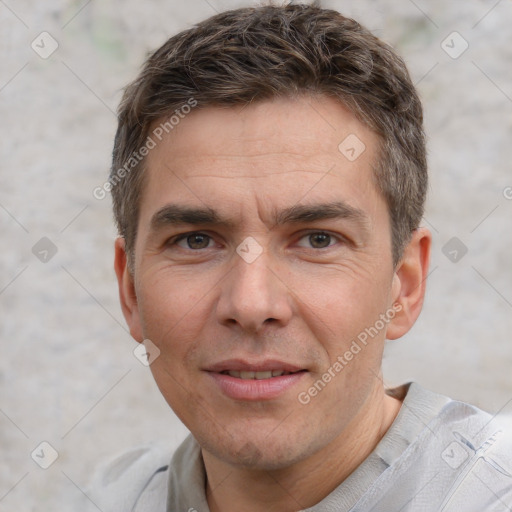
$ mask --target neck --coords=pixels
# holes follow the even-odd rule
[[[389,428],[397,415],[401,405],[400,401],[385,394],[384,389],[379,388],[356,416],[334,440],[312,456],[288,467],[270,471],[235,467],[224,462],[204,450],[202,451],[207,477],[206,497],[211,512],[233,512],[243,510],[247,512],[293,512],[313,506],[322,500],[346,479],[370,454]]]

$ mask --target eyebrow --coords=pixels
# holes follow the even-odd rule
[[[278,212],[275,216],[275,224],[278,225],[303,223],[314,222],[319,220],[334,219],[345,219],[355,221],[362,224],[368,224],[369,219],[365,212],[342,201],[309,205],[295,205]]]
[[[223,226],[227,228],[233,228],[234,224],[226,219],[222,219],[216,211],[210,208],[199,208],[183,206],[175,204],[169,204],[158,210],[152,217],[150,223],[150,231],[156,231],[170,225],[181,225],[185,224],[196,225],[216,225]]]
[[[363,229],[369,225],[369,218],[365,212],[342,201],[325,203],[308,205],[297,205],[278,211],[274,211],[272,217],[273,227],[289,224],[311,223],[319,220],[336,219],[346,219],[358,223]],[[231,220],[222,218],[216,211],[208,207],[200,208],[184,206],[176,204],[168,204],[157,211],[152,217],[150,223],[150,231],[157,231],[171,225],[205,225],[220,226],[230,229],[235,228],[235,223]]]

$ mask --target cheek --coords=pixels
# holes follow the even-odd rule
[[[190,349],[190,343],[195,341],[205,319],[205,309],[208,309],[208,299],[207,288],[194,286],[195,280],[185,280],[168,273],[160,273],[151,278],[145,277],[144,285],[137,293],[141,321],[144,337],[152,340],[160,349],[164,356],[170,351],[174,356],[181,354]]]
[[[187,415],[183,416],[189,407],[189,400],[194,399],[194,379],[197,375],[197,355],[201,338],[211,305],[208,301],[209,296],[194,290],[193,281],[172,278],[162,273],[150,279],[146,276],[143,287],[138,291],[139,309],[144,337],[151,340],[160,350],[160,354],[151,364],[150,369],[161,392],[170,406],[180,417],[188,427]]]
[[[315,326],[317,339],[324,340],[329,340],[333,350],[340,350],[363,330],[373,324],[387,306],[387,301],[389,284],[379,273],[370,271],[363,265],[351,264],[339,265],[326,268],[297,273],[291,277],[290,286],[297,298],[296,302],[300,310],[300,314],[311,326]]]

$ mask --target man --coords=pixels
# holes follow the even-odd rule
[[[115,246],[115,265],[123,311],[134,340],[145,344],[152,374],[166,400],[191,433],[174,454],[157,445],[138,449],[113,462],[97,480],[93,499],[102,511],[284,511],[499,511],[512,508],[512,443],[488,414],[410,383],[387,391],[380,376],[384,340],[400,338],[412,327],[422,308],[431,242],[430,232],[420,226],[428,182],[421,105],[402,60],[386,45],[354,21],[315,6],[291,5],[240,9],[222,13],[170,39],[148,59],[139,77],[127,88],[121,104],[109,186],[120,235]]]

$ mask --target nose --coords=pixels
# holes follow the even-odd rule
[[[256,260],[249,263],[237,254],[234,255],[233,268],[220,283],[221,291],[217,306],[217,316],[220,323],[230,326],[238,325],[243,331],[258,332],[271,323],[281,327],[286,325],[292,317],[291,295],[289,289],[275,264],[271,267],[271,257],[264,251]]]

